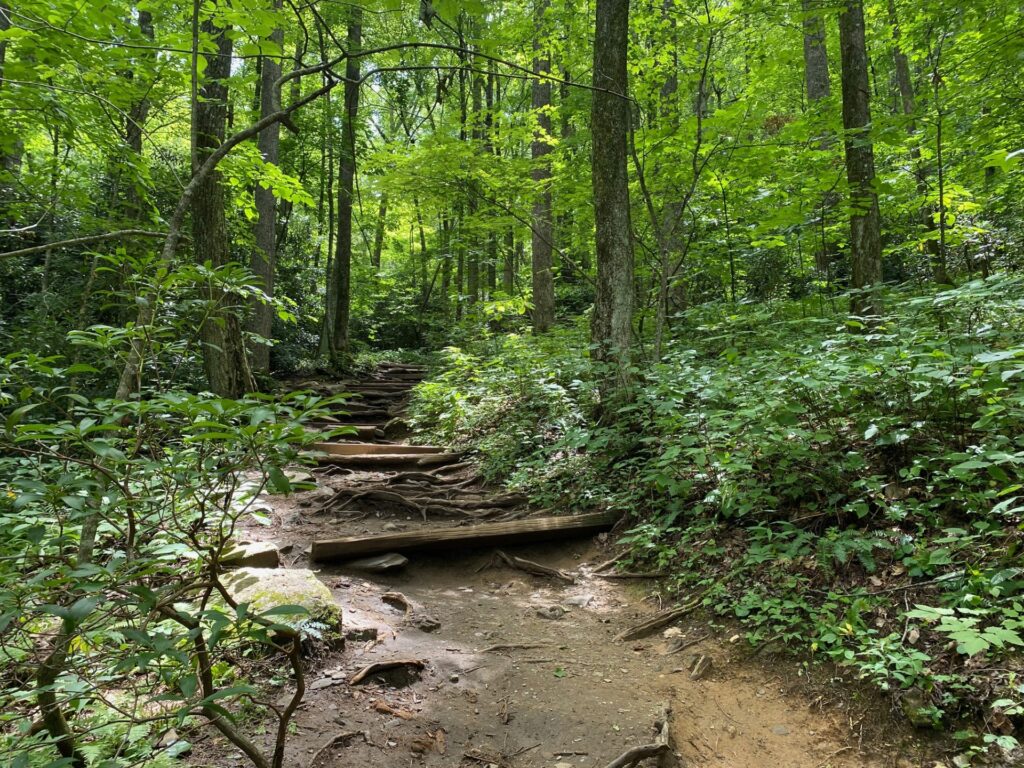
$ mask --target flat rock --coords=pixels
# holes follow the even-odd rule
[[[335,602],[329,589],[317,579],[315,574],[307,569],[287,569],[244,567],[233,571],[224,578],[224,583],[233,599],[239,603],[248,603],[252,612],[264,612],[276,607],[289,605],[302,607],[308,611],[308,615],[280,616],[274,619],[283,623],[300,623],[310,620],[324,625],[334,632],[340,631],[342,624],[342,609]]]
[[[234,568],[245,567],[274,569],[280,565],[280,554],[277,545],[272,542],[237,542],[220,561],[225,567]]]

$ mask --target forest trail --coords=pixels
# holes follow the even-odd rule
[[[423,505],[426,496],[508,519],[530,514],[518,501],[484,488],[470,466],[446,450],[440,463],[424,468],[413,453],[384,467],[373,460],[407,450],[399,417],[410,388],[423,376],[417,368],[384,366],[366,380],[325,385],[307,382],[326,391],[360,391],[362,396],[342,420],[358,425],[360,442],[345,441],[347,455],[315,470],[318,489],[273,499],[273,525],[245,530],[250,539],[273,540],[283,547],[287,567],[312,567],[345,611],[346,647],[318,660],[308,675],[305,700],[296,716],[286,765],[307,768],[362,765],[389,768],[414,765],[513,768],[604,767],[627,749],[652,742],[655,719],[665,703],[672,707],[672,740],[680,761],[662,765],[794,768],[918,765],[898,745],[870,743],[875,758],[860,751],[857,721],[825,679],[813,688],[790,672],[795,663],[774,670],[745,660],[746,644],[729,642],[698,621],[634,642],[617,642],[614,635],[659,610],[644,598],[644,583],[606,579],[594,572],[608,557],[608,536],[506,548],[508,553],[564,572],[570,580],[533,575],[512,567],[489,548],[442,554],[413,553],[404,568],[372,574],[343,563],[310,563],[308,553],[313,539],[455,525],[465,521],[466,510],[434,505],[426,515],[392,497],[355,494],[380,487]],[[351,686],[348,678],[368,664],[398,659],[423,661],[422,672],[408,665]],[[706,656],[711,666],[691,676],[692,665]]]

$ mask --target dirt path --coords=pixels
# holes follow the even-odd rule
[[[644,584],[605,580],[591,570],[610,556],[601,539],[508,548],[508,552],[573,574],[574,583],[529,575],[497,561],[492,551],[470,551],[439,556],[413,555],[404,570],[374,575],[339,565],[310,564],[305,553],[313,538],[452,524],[455,518],[421,520],[414,510],[368,498],[347,503],[352,489],[383,485],[406,467],[381,470],[334,466],[316,472],[321,488],[275,502],[275,526],[247,531],[250,536],[289,545],[288,566],[314,568],[345,610],[347,647],[321,660],[309,678],[309,689],[297,717],[286,764],[297,768],[435,766],[604,767],[626,749],[650,742],[659,708],[671,704],[673,741],[682,765],[739,768],[840,768],[921,765],[906,745],[872,744],[875,757],[860,751],[857,720],[839,703],[795,675],[795,661],[780,662],[777,673],[770,665],[745,661],[746,646],[696,622],[637,642],[615,642],[612,637],[659,607],[644,600]],[[416,369],[389,369],[362,389],[389,393],[360,407],[361,435],[380,444],[386,423],[402,408],[402,393],[420,377]],[[349,676],[369,663],[400,658],[423,660],[422,673],[372,677],[360,686],[348,685]],[[484,492],[463,467],[450,472],[440,468],[446,487],[463,483],[446,497],[479,499]],[[399,592],[413,605],[410,613],[382,598],[388,592]],[[690,668],[700,655],[711,661],[703,675],[691,676]],[[666,653],[671,645],[702,639],[679,653]],[[439,488],[429,482],[411,489]]]

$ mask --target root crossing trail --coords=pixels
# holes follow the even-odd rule
[[[328,391],[353,391],[361,394],[340,420],[357,427],[358,441],[338,442],[315,473],[318,489],[274,500],[274,527],[246,531],[253,538],[274,539],[286,550],[285,567],[312,567],[345,611],[346,647],[318,660],[308,676],[306,698],[296,717],[287,764],[296,768],[446,766],[513,768],[603,768],[629,749],[655,742],[663,708],[670,707],[670,751],[642,765],[801,768],[918,765],[904,745],[872,743],[874,758],[861,751],[859,723],[825,679],[810,682],[795,675],[796,663],[745,662],[749,648],[700,623],[664,628],[643,639],[620,642],[614,636],[656,613],[660,607],[644,598],[650,582],[607,578],[596,571],[611,556],[606,535],[524,545],[403,553],[385,563],[310,562],[310,542],[341,536],[368,536],[476,525],[483,521],[532,519],[524,499],[483,487],[469,462],[442,447],[413,448],[404,442],[399,417],[411,387],[425,375],[419,367],[391,365],[358,382],[302,383]],[[351,678],[374,663],[405,662],[387,671],[370,671],[355,685]]]

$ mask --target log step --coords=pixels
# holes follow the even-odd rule
[[[611,529],[620,517],[618,512],[603,512],[574,516],[539,518],[499,523],[483,523],[471,526],[427,529],[393,534],[314,540],[310,559],[317,561],[352,558],[381,553],[472,548],[542,541],[550,541],[587,536]]]
[[[444,448],[433,446],[386,444],[385,445],[359,442],[322,442],[313,444],[313,449],[335,456],[379,455],[383,454],[396,455],[411,455],[418,456],[426,454],[442,454],[446,452]]]
[[[405,467],[429,467],[457,462],[461,458],[461,454],[455,453],[423,454],[364,454],[354,455],[325,455],[321,454],[316,457],[319,464],[355,467],[386,469]],[[388,448],[394,446],[381,446]]]
[[[379,425],[365,424],[348,424],[336,421],[314,420],[307,423],[309,427],[316,430],[325,431],[346,427],[355,431],[350,435],[341,435],[332,439],[339,440],[353,439],[372,443],[377,440],[383,440],[386,436]]]

